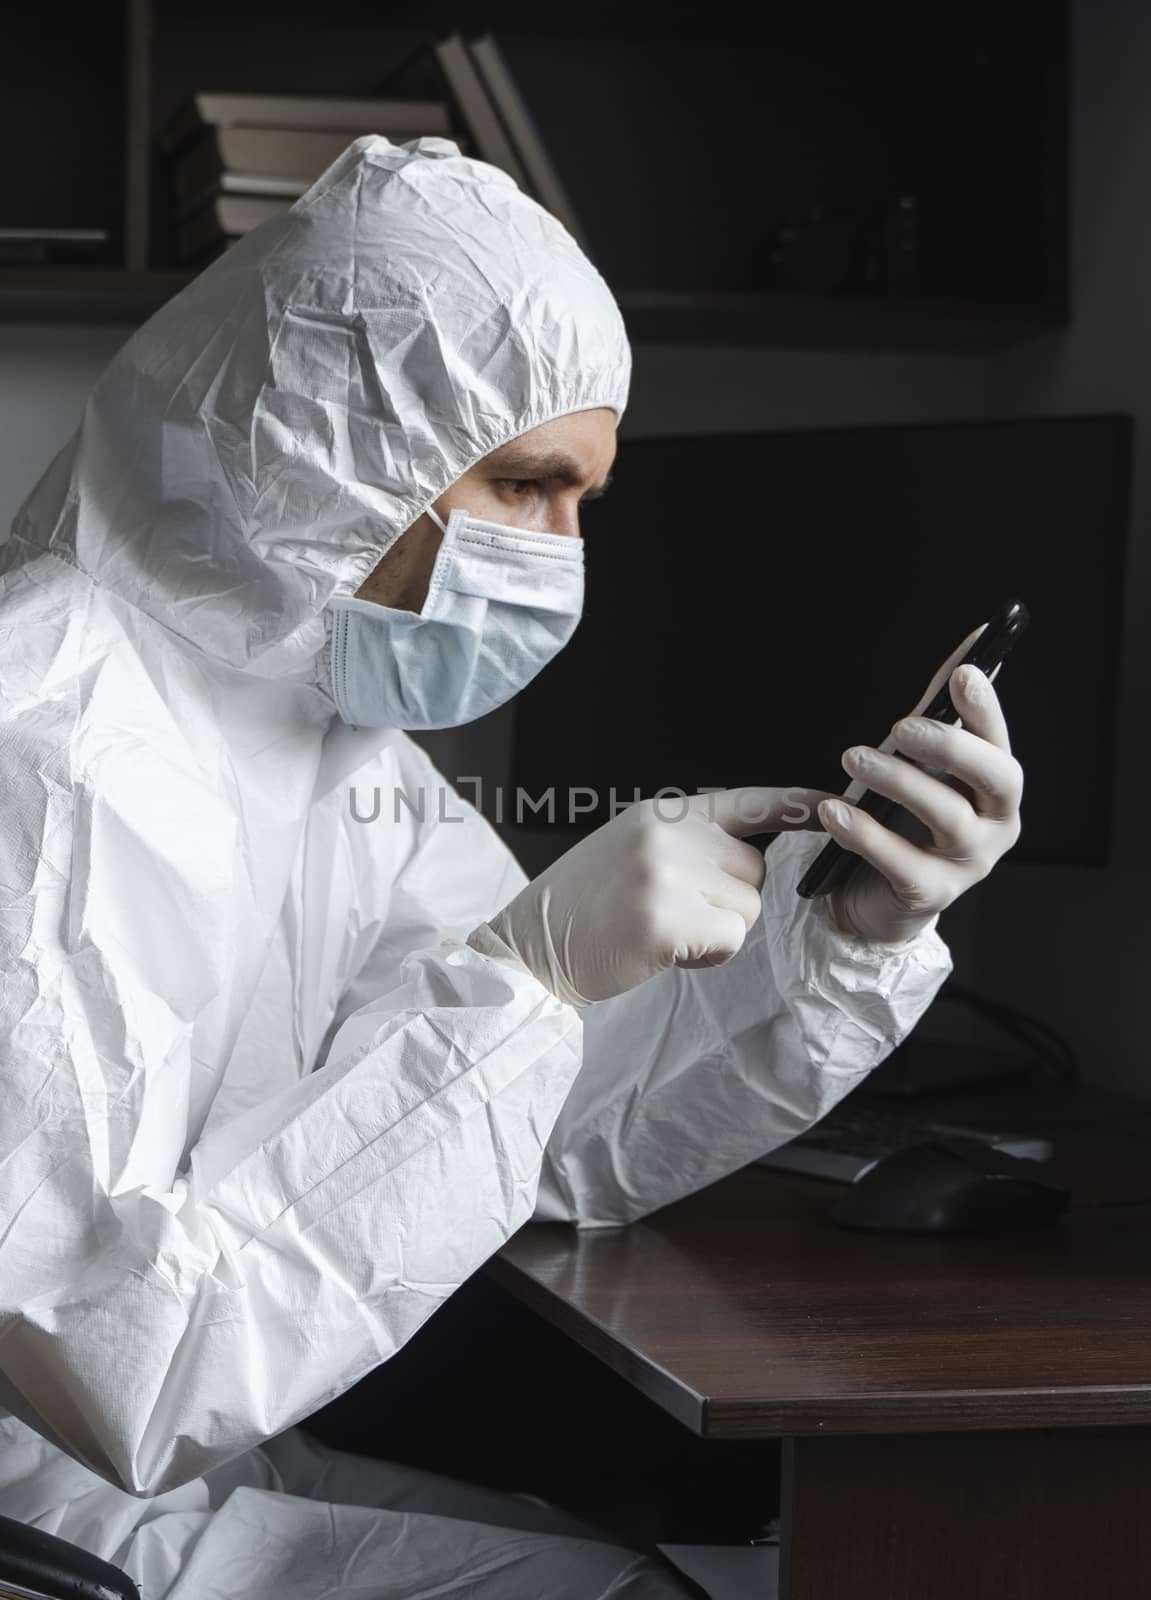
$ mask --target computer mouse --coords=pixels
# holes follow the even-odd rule
[[[860,1229],[926,1232],[995,1231],[1053,1226],[1071,1202],[1068,1189],[1044,1176],[1042,1163],[1005,1155],[978,1141],[955,1137],[942,1137],[906,1146],[883,1157],[850,1185],[831,1211],[831,1219],[842,1226]]]

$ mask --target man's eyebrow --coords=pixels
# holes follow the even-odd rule
[[[509,473],[526,472],[555,479],[569,486],[578,486],[584,479],[577,461],[564,450],[540,451],[529,447],[517,449],[510,445],[492,457],[491,465]],[[612,484],[615,476],[609,472],[602,485],[588,492],[586,499],[599,498]]]

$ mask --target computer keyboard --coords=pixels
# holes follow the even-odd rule
[[[970,1123],[934,1118],[924,1106],[879,1104],[852,1095],[835,1107],[821,1122],[794,1140],[758,1160],[757,1165],[846,1183],[853,1182],[883,1157],[910,1144],[947,1134],[976,1139],[1006,1154],[1039,1161],[1051,1159],[1054,1147],[1049,1139],[1000,1130],[984,1121]]]

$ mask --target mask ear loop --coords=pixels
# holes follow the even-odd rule
[[[430,576],[426,595],[418,615],[427,618],[428,606],[437,592],[439,586],[450,563],[451,536],[449,530],[454,518],[466,519],[466,512],[459,508],[450,511],[448,524],[444,523],[432,504],[426,506],[426,512],[440,529],[442,536]]]

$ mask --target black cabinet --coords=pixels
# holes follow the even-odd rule
[[[516,4],[409,5],[337,0],[324,12],[295,0],[111,0],[103,5],[9,6],[0,22],[0,133],[8,152],[0,228],[106,229],[108,240],[77,260],[0,264],[0,318],[139,322],[189,279],[172,252],[167,173],[156,134],[193,90],[361,96],[447,93],[429,47],[449,34],[495,36],[587,235],[589,251],[617,294],[635,341],[978,352],[1011,344],[1066,322],[1069,29],[1065,0],[934,0],[933,5],[776,3],[742,15],[699,4],[585,9],[568,17]]]

